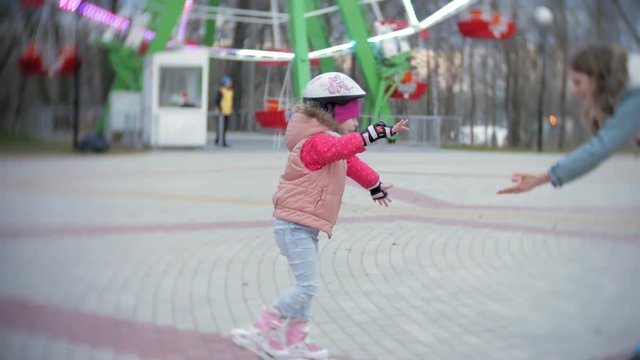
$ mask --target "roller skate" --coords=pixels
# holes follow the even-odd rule
[[[328,351],[320,346],[309,341],[308,336],[308,329],[306,321],[300,320],[291,320],[288,325],[286,336],[286,347],[288,351],[288,360],[328,360]]]
[[[237,345],[246,349],[254,353],[261,359],[267,360],[278,359],[288,359],[288,349],[284,346],[283,339],[283,329],[281,316],[276,309],[269,309],[265,307],[255,323],[247,329],[240,328],[231,330],[230,334],[233,342]]]

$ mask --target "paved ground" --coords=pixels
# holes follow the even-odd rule
[[[497,196],[494,191],[508,184],[512,170],[545,170],[559,155],[473,153],[414,148],[398,145],[374,147],[361,156],[381,173],[383,181],[395,184],[390,209],[373,206],[368,194],[353,184],[346,189],[340,220],[332,240],[321,237],[321,286],[313,308],[312,337],[339,359],[622,359],[640,342],[640,190],[640,161],[630,156],[617,156],[589,176],[560,190],[545,188],[519,196]],[[291,282],[285,259],[278,254],[271,234],[271,198],[287,152],[271,148],[270,136],[230,134],[231,149],[165,150],[134,154],[18,156],[0,155],[0,359],[255,359],[232,345],[226,335],[232,327],[248,325],[263,303],[271,303]]]

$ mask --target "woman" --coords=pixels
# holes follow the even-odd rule
[[[555,187],[559,187],[591,171],[616,151],[634,140],[640,128],[640,58],[639,54],[629,55],[624,49],[609,45],[593,45],[581,49],[572,57],[570,75],[574,95],[583,100],[583,119],[591,129],[593,136],[585,143],[564,157],[544,173],[516,173],[512,175],[513,186],[499,190],[497,194],[518,193],[526,192],[536,187],[550,182]]]

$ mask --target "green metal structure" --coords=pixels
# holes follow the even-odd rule
[[[307,2],[298,0],[287,0],[289,12],[289,27],[290,39],[294,51],[293,66],[293,89],[294,95],[299,102],[302,98],[302,91],[311,78],[310,64],[309,60],[308,51],[307,31],[306,22],[304,16]]]
[[[355,43],[354,52],[369,94],[366,101],[365,114],[369,119],[382,120],[389,124],[394,122],[389,105],[388,100],[400,81],[399,75],[410,68],[410,52],[400,54],[388,59],[383,59],[377,55],[376,49],[368,42],[369,34],[368,30],[369,26],[364,14],[362,6],[359,1],[349,0],[337,0],[338,7],[344,24],[349,36]],[[315,49],[327,49],[330,45],[325,23],[320,18],[313,16],[304,21],[305,13],[319,9],[318,0],[288,0],[289,28],[291,44],[294,52],[293,71],[294,92],[296,99],[300,101],[302,91],[310,79],[310,63],[308,55],[309,45]],[[319,71],[323,72],[336,71],[332,58],[322,58]],[[361,126],[365,127],[369,124],[363,122]]]
[[[310,44],[313,49],[323,49],[331,47],[326,27],[326,24],[317,17],[311,17],[307,19],[308,36]],[[335,71],[335,66],[332,58],[329,57],[320,59],[320,71],[323,73]],[[307,12],[319,9],[318,0],[308,0],[307,5]]]
[[[119,90],[142,91],[143,83],[143,69],[144,63],[142,55],[136,50],[127,47],[121,42],[104,43],[103,46],[109,50],[108,54],[108,58],[114,72],[114,80],[111,86],[110,92]],[[149,45],[145,54],[152,54],[166,49],[168,43],[172,36],[173,32],[181,17],[184,5],[184,1],[174,0],[157,0],[153,1],[148,1],[145,11],[151,15],[151,20],[149,27],[155,30],[155,37]],[[107,104],[98,122],[96,130],[98,134],[104,134],[107,129],[107,121],[109,109],[109,104],[107,100]],[[219,0],[210,0],[212,1],[219,2]]]
[[[170,39],[171,39],[173,32],[181,17],[184,5],[184,1],[172,0],[155,0],[155,5],[150,6],[150,1],[148,1],[145,11],[151,14],[152,21],[150,25],[150,28],[155,30],[156,33],[154,38],[148,47],[147,54],[153,54],[157,52],[165,50]],[[154,12],[154,9],[162,9],[159,11]]]
[[[385,82],[381,67],[381,63],[372,46],[368,41],[369,35],[367,30],[369,26],[364,15],[362,7],[358,1],[348,0],[337,0],[343,23],[351,39],[355,42],[354,51],[369,93],[373,95],[367,97],[366,112],[373,119],[379,118],[389,124],[393,123],[387,95],[385,100]],[[361,124],[364,126],[369,124]]]
[[[388,59],[383,59],[377,54],[377,50],[369,41],[368,23],[361,4],[355,0],[337,0],[340,15],[349,36],[355,44],[353,50],[369,94],[366,101],[365,114],[371,119],[382,120],[389,124],[394,123],[388,101],[389,97],[399,83],[400,74],[409,69],[410,53],[403,53]],[[302,91],[312,76],[309,55],[309,48],[318,49],[325,49],[331,46],[326,25],[322,19],[316,16],[305,18],[305,13],[319,9],[319,0],[287,0],[289,37],[294,54],[292,61],[293,74],[293,92],[298,102],[302,97]],[[165,50],[181,18],[185,1],[177,0],[149,0],[144,11],[151,15],[151,22],[148,27],[156,32],[154,37],[145,54],[149,55]],[[141,91],[143,80],[143,57],[136,51],[126,47],[121,43],[114,43],[105,44],[109,51],[109,60],[115,72],[115,78],[110,91],[123,90]],[[215,20],[209,20],[205,26],[204,44],[209,47],[214,43],[216,25]],[[335,71],[335,65],[331,57],[320,59],[320,72]],[[98,132],[103,134],[106,130],[106,110],[99,123]],[[218,7],[221,0],[208,0],[208,6]],[[369,124],[362,122],[363,128]]]
[[[206,23],[206,27],[204,39],[204,44],[207,46],[211,46],[213,43],[215,39],[216,22],[215,20],[211,20]],[[218,7],[220,2],[220,0],[208,0],[208,5],[214,7]]]

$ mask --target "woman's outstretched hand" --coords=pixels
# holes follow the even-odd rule
[[[512,176],[512,181],[514,185],[510,187],[504,188],[498,191],[497,194],[503,194],[520,193],[527,192],[532,189],[540,185],[550,182],[549,174],[545,173],[536,174],[526,173],[514,173]]]

